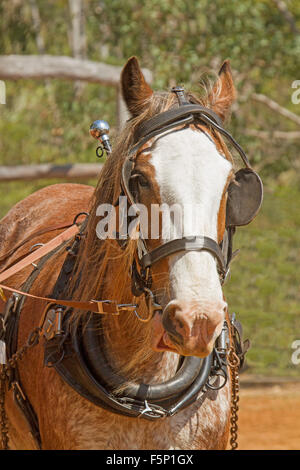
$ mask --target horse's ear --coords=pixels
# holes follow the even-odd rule
[[[213,87],[212,91],[209,95],[209,102],[212,109],[224,122],[230,115],[231,107],[236,97],[236,93],[233,81],[231,69],[229,60],[225,60],[219,71],[217,80]]]
[[[122,71],[121,76],[121,85],[123,97],[128,109],[132,116],[136,116],[140,114],[144,109],[147,104],[147,102],[152,95],[153,91],[146,81],[139,65],[139,63],[136,57],[131,57],[127,62]]]

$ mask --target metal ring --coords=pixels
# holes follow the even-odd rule
[[[146,323],[150,321],[152,317],[152,313],[149,314],[147,318],[144,318],[140,317],[140,316],[135,308],[134,312],[137,317],[141,322]]]
[[[89,215],[89,213],[85,212],[81,212],[79,213],[74,217],[73,221],[73,225],[77,224],[77,219],[82,215],[86,215],[87,218]]]
[[[215,391],[222,389],[226,384],[228,379],[226,372],[222,369],[218,371],[217,371],[213,374],[212,378],[216,377],[220,379],[220,383],[217,387],[217,385],[210,384],[209,379],[208,380],[206,383],[206,387],[207,387],[212,390],[216,390]],[[221,380],[222,378],[223,380],[223,381]]]
[[[37,345],[39,341],[42,330],[40,327],[38,327],[33,330],[28,338],[27,343],[27,344],[29,347]]]
[[[35,247],[41,246],[44,246],[44,243],[37,243],[33,245],[32,245],[29,250],[30,253]]]
[[[96,155],[99,159],[100,158],[103,156],[104,152],[104,150],[102,146],[98,146],[96,150]],[[101,152],[101,154],[99,154],[99,153],[99,148]]]

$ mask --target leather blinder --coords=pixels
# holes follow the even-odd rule
[[[235,181],[230,184],[228,189],[228,193],[226,213],[226,227],[242,226],[250,223],[260,210],[263,198],[263,184],[258,174],[250,168],[241,168],[235,175]]]

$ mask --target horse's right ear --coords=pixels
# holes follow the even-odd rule
[[[146,81],[139,65],[138,61],[136,57],[131,57],[127,62],[122,71],[121,76],[121,87],[124,100],[130,113],[134,117],[140,114],[145,108],[149,99],[152,95],[153,91]]]
[[[225,60],[219,71],[218,75],[218,79],[213,87],[212,91],[209,96],[208,99],[212,110],[224,121],[230,116],[231,108],[234,101],[236,97],[236,91],[234,86],[230,64],[229,60]]]

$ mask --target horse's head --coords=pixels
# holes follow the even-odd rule
[[[235,96],[235,92],[229,62],[224,62],[215,85],[207,98],[202,116],[209,120],[193,119],[194,108],[187,108],[192,104],[201,108],[201,102],[177,90],[172,93],[155,95],[143,76],[136,58],[132,58],[127,63],[122,72],[122,87],[124,99],[131,114],[133,123],[139,121],[136,131],[135,145],[123,171],[123,187],[131,200],[148,208],[148,236],[141,230],[143,252],[137,265],[137,270],[151,275],[151,290],[163,310],[154,313],[152,320],[153,324],[152,346],[155,351],[174,351],[182,355],[204,357],[211,353],[216,339],[220,334],[224,322],[227,305],[222,292],[222,283],[225,269],[221,246],[227,228],[230,224],[228,188],[240,185],[236,183],[231,157],[218,131],[222,126],[222,122],[228,115]],[[155,102],[160,104],[160,109],[147,121],[142,123],[140,118]],[[153,235],[153,228],[159,219],[158,235]],[[169,208],[168,217],[164,217],[162,207]],[[234,203],[238,197],[233,187]],[[217,127],[209,125],[213,121]],[[246,219],[249,214],[243,214]]]

